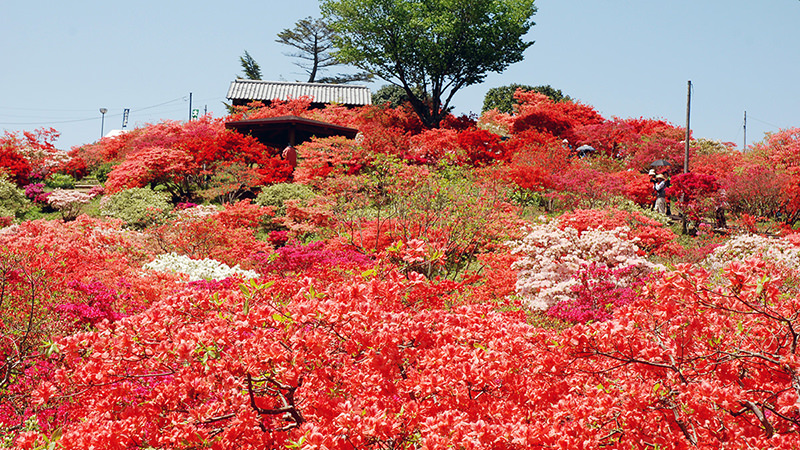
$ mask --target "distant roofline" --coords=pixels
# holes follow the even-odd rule
[[[363,106],[372,104],[372,94],[369,88],[365,85],[336,84],[258,80],[242,79],[237,79],[231,82],[226,98],[231,100],[233,104],[242,105],[247,101],[265,101],[297,99],[304,97],[312,97],[312,103],[317,105],[334,104],[341,104],[347,106]]]
[[[277,84],[300,85],[320,87],[332,87],[355,88],[364,88],[369,89],[367,85],[349,84],[324,83],[304,82],[279,81],[267,80],[258,80],[238,78],[234,80],[234,82],[249,83]]]

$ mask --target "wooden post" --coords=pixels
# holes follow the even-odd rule
[[[686,118],[685,143],[684,168],[684,173],[688,173],[689,169],[689,159],[690,137],[690,116],[691,94],[691,82],[689,79],[687,89],[687,95]]]
[[[683,173],[688,173],[689,169],[689,160],[690,138],[690,116],[691,94],[691,81],[689,80],[687,84],[687,96],[686,119],[685,142],[685,149]],[[682,232],[684,235],[688,233],[687,219],[685,211],[681,211],[682,227]],[[683,203],[683,198],[681,200]]]

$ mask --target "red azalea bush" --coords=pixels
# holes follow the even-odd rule
[[[7,145],[0,143],[0,172],[6,175],[14,182],[21,187],[28,184],[32,169],[27,160],[15,149]]]
[[[193,259],[201,259],[210,258],[232,267],[238,265],[245,269],[250,269],[254,255],[273,252],[271,245],[257,238],[256,233],[263,217],[271,214],[270,209],[244,201],[233,205],[228,205],[223,209],[196,207],[177,211],[175,217],[158,226],[149,228],[146,233],[159,253],[173,253],[187,256]]]
[[[69,163],[52,145],[56,134],[46,131],[6,137],[7,147],[28,162],[34,177],[54,170],[101,173],[111,167],[107,191],[150,184],[171,192],[178,206],[162,224],[131,232],[118,223],[79,216],[73,221],[34,220],[0,229],[0,442],[16,448],[493,448],[796,448],[800,439],[800,366],[796,348],[800,292],[794,271],[778,270],[767,253],[715,264],[699,261],[728,238],[698,224],[698,235],[679,240],[669,228],[618,198],[649,206],[653,190],[645,173],[654,158],[682,163],[684,131],[660,120],[603,118],[591,107],[573,102],[554,103],[534,93],[517,93],[522,102],[516,114],[487,113],[477,125],[471,117],[446,117],[441,129],[424,129],[410,109],[379,106],[311,108],[308,98],[240,108],[227,119],[159,123],[72,150]],[[732,152],[727,144],[692,140],[692,174],[673,176],[671,195],[685,199],[681,208],[699,219],[720,206],[742,217],[736,222],[757,233],[760,216],[795,222],[800,198],[797,130],[772,134],[745,156]],[[313,199],[274,202],[281,212],[249,202],[261,185],[290,179],[291,171],[275,150],[224,128],[224,121],[291,114],[360,129],[357,139],[326,138],[300,144],[293,180],[314,187]],[[143,268],[166,252],[246,268],[248,277],[193,281]],[[791,261],[800,238],[784,227],[785,240],[780,257]],[[571,149],[585,142],[599,152],[577,159]],[[544,209],[524,200],[528,190],[549,204]],[[555,220],[543,217],[554,205],[567,210]],[[27,196],[41,199],[43,188],[29,184]]]
[[[29,221],[0,232],[0,373],[0,429],[19,429],[36,410],[31,399],[36,382],[49,375],[54,362],[47,359],[45,353],[52,351],[58,339],[104,320],[116,320],[124,315],[139,311],[148,300],[148,293],[158,289],[161,285],[152,279],[139,283],[138,260],[143,254],[141,244],[121,233],[119,224],[81,216],[75,221],[64,223],[57,221]],[[53,416],[40,410],[40,425],[48,430]]]
[[[752,153],[759,157],[756,161],[761,160],[775,172],[781,186],[781,213],[783,222],[790,225],[795,224],[800,218],[800,181],[797,180],[800,173],[800,164],[797,159],[800,154],[800,128],[791,128],[774,133],[770,133],[763,142],[757,143],[752,147]]]
[[[373,157],[364,151],[363,147],[352,141],[341,137],[331,137],[333,138],[316,139],[299,145],[297,149],[300,159],[294,173],[294,181],[299,183],[317,185],[324,179],[344,175],[352,175],[360,173],[366,166],[370,164]]]
[[[689,172],[673,176],[670,180],[671,184],[667,191],[667,195],[676,200],[681,208],[687,215],[690,220],[699,221],[713,211],[716,206],[717,201],[714,197],[720,189],[720,185],[714,176]]]
[[[54,144],[60,135],[54,128],[41,128],[33,131],[25,131],[13,133],[6,131],[0,139],[0,169],[13,178],[20,187],[28,183],[29,179],[42,180],[58,166],[65,163],[69,160],[69,156],[56,148]]]
[[[365,270],[375,264],[373,259],[351,248],[343,247],[339,248],[335,245],[327,244],[321,241],[306,244],[284,245],[276,250],[275,254],[262,254],[255,258],[262,263],[256,269],[263,273],[275,273],[284,276],[296,276],[300,274],[309,274],[324,271],[354,269]]]
[[[765,266],[755,261],[745,266],[731,266],[717,290],[709,289],[708,273],[686,267],[658,278],[647,292],[629,298],[610,320],[553,331],[528,326],[520,314],[498,312],[488,305],[464,304],[448,310],[437,307],[416,307],[407,301],[427,283],[388,272],[383,280],[367,276],[320,285],[311,281],[272,279],[231,288],[221,281],[202,289],[191,287],[163,298],[146,312],[92,332],[64,339],[59,347],[60,365],[35,391],[35,404],[42,408],[64,407],[61,444],[67,446],[129,446],[146,437],[148,445],[172,447],[175,440],[201,447],[250,448],[291,444],[302,438],[305,444],[341,449],[374,442],[420,442],[431,447],[468,444],[477,448],[516,448],[538,444],[556,448],[633,444],[644,441],[661,446],[735,446],[742,443],[761,448],[777,445],[790,449],[796,442],[797,392],[792,388],[794,364],[790,347],[768,345],[776,337],[790,337],[796,303],[793,296],[781,295],[781,281],[765,279]],[[25,449],[42,442],[47,431],[23,432],[16,443]],[[59,399],[75,395],[80,401],[66,403]],[[532,420],[519,422],[520,413]]]
[[[532,91],[519,91],[514,95],[519,103],[518,113],[509,120],[511,124],[509,131],[513,133],[519,133],[531,128],[549,132],[554,135],[567,140],[571,143],[577,144],[576,130],[581,127],[593,124],[599,124],[603,122],[603,118],[599,115],[593,107],[570,101],[555,102],[545,95]]]
[[[225,129],[224,121],[205,118],[185,123],[167,122],[148,126],[112,139],[103,139],[92,146],[85,146],[73,152],[73,159],[81,158],[94,168],[103,163],[117,163],[108,175],[107,190],[111,193],[130,188],[148,185],[165,187],[176,201],[190,199],[200,191],[217,192],[220,196],[241,190],[250,191],[257,186],[290,180],[292,169],[274,150],[269,150],[254,138]],[[236,178],[235,186],[226,185],[226,176]],[[231,172],[232,163],[237,163],[243,170]]]
[[[722,181],[725,191],[725,198],[729,207],[733,212],[745,215],[767,217],[774,217],[783,212],[786,200],[784,196],[785,190],[790,184],[791,176],[782,171],[777,171],[772,167],[754,162],[739,166],[735,172],[730,174]]]

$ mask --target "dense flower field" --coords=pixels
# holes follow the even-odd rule
[[[294,448],[299,449],[800,448],[800,235],[792,230],[800,216],[800,129],[771,134],[746,154],[723,142],[691,140],[691,172],[672,171],[671,218],[654,212],[649,162],[662,158],[682,167],[684,130],[656,119],[604,119],[589,105],[519,91],[514,114],[491,111],[478,118],[449,116],[439,129],[425,129],[408,107],[310,108],[309,98],[244,108],[225,118],[153,124],[63,153],[54,148],[55,130],[43,130],[0,138],[0,217],[0,447],[102,449]],[[294,171],[275,149],[225,129],[225,121],[289,114],[360,129],[358,137],[315,139],[297,146],[298,164]],[[597,150],[584,158],[572,150],[585,143]],[[92,190],[71,188],[80,180],[98,180]]]

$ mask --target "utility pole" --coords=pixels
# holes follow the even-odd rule
[[[689,169],[689,165],[690,131],[690,115],[691,95],[691,91],[692,85],[689,79],[687,89],[687,95],[686,118],[685,143],[684,168],[683,173],[688,173]]]
[[[192,94],[190,91],[189,98],[189,113],[188,120],[191,121],[192,117]]]
[[[743,126],[744,134],[743,145],[742,152],[746,151],[747,147],[746,128],[747,122],[746,109],[744,112],[744,119]]]
[[[690,116],[691,94],[691,82],[689,79],[687,89],[687,96],[686,119],[685,142],[684,167],[683,172],[684,174],[688,173],[689,169],[690,128]],[[687,218],[685,212],[681,210],[682,234],[686,235],[688,232]],[[681,196],[681,203],[683,203],[684,197],[684,193]]]

